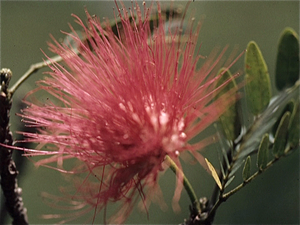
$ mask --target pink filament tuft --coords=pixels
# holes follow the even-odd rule
[[[202,68],[197,70],[196,66],[201,57],[195,56],[199,29],[193,30],[191,26],[185,34],[166,32],[163,26],[164,20],[160,12],[160,5],[158,4],[159,22],[152,35],[150,27],[150,10],[144,9],[144,15],[137,4],[128,12],[121,2],[122,12],[118,8],[118,16],[122,19],[117,37],[107,22],[105,27],[96,17],[92,17],[86,12],[88,20],[87,26],[75,15],[76,22],[82,26],[87,40],[82,41],[74,31],[70,36],[77,44],[80,55],[76,54],[74,48],[67,44],[60,44],[53,37],[54,43],[49,44],[51,50],[62,57],[67,67],[52,62],[49,77],[37,82],[38,88],[30,93],[25,102],[30,106],[23,110],[22,116],[27,125],[39,129],[39,133],[23,133],[27,141],[39,143],[37,150],[27,150],[28,155],[51,155],[37,163],[41,165],[56,163],[59,170],[65,171],[63,167],[64,160],[75,159],[76,165],[71,170],[73,176],[83,174],[83,180],[74,183],[77,189],[72,199],[83,201],[97,212],[105,208],[109,202],[121,201],[128,207],[122,207],[115,221],[122,223],[128,217],[138,192],[146,206],[151,198],[145,191],[158,188],[158,175],[161,170],[165,156],[168,155],[181,167],[178,156],[181,152],[189,151],[197,156],[196,152],[209,141],[190,144],[189,141],[211,124],[221,115],[234,100],[230,95],[223,96],[216,101],[212,101],[218,89],[214,89],[215,80],[220,79],[212,71],[218,66],[225,50],[218,57],[214,56],[208,58]],[[39,102],[38,100],[30,101],[29,97],[43,90],[52,96],[53,101]],[[178,181],[174,200],[178,201],[182,188],[182,183]],[[136,19],[130,19],[136,13]]]

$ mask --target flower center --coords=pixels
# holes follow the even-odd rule
[[[185,125],[185,121],[183,117],[179,119],[172,113],[168,113],[164,103],[161,103],[162,107],[158,108],[151,100],[150,103],[145,103],[144,108],[145,109],[144,114],[139,114],[134,108],[132,102],[127,102],[127,107],[123,103],[119,103],[120,109],[129,114],[132,119],[139,125],[141,129],[140,136],[141,140],[145,143],[149,143],[161,147],[159,148],[168,154],[174,154],[178,155],[180,151],[184,145],[187,136],[184,131]]]

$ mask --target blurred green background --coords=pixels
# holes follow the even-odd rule
[[[281,31],[288,26],[292,27],[299,35],[299,1],[196,1],[191,3],[188,11],[198,19],[204,15],[206,16],[199,38],[199,43],[202,43],[201,54],[208,55],[213,48],[217,46],[223,47],[228,43],[232,49],[235,45],[239,46],[240,52],[245,49],[249,40],[255,40],[260,47],[266,61],[272,80],[274,75],[277,44]],[[69,31],[68,22],[78,29],[71,16],[71,12],[85,20],[84,6],[88,9],[90,14],[96,14],[99,18],[106,17],[113,19],[113,9],[115,5],[113,1],[1,1],[1,67],[10,68],[13,72],[12,84],[34,63],[40,62],[44,56],[40,49],[52,56],[48,49],[46,42],[50,41],[49,34],[52,34],[57,40],[64,37],[60,30]],[[290,156],[278,162],[274,166],[220,206],[215,218],[215,224],[299,224],[299,150]],[[23,199],[28,210],[29,224],[39,224],[54,223],[54,221],[41,219],[40,214],[49,214],[58,211],[45,205],[40,194],[43,191],[58,195],[58,187],[64,185],[64,180],[58,172],[45,168],[35,168],[31,160],[25,159],[26,164],[20,172],[19,184],[23,189]],[[163,211],[155,205],[151,205],[149,212],[149,221],[146,214],[136,209],[125,223],[132,224],[180,224],[189,214],[189,200],[184,190],[180,202],[182,212],[174,213],[171,205],[175,182],[174,174],[169,170],[159,179],[168,209]],[[184,171],[194,187],[199,197],[211,195],[214,181],[199,165],[184,164]],[[20,111],[17,107],[24,94],[35,87],[34,81],[43,77],[42,73],[48,69],[43,69],[26,81],[14,96],[14,103],[11,115],[11,128],[13,132],[20,129],[20,118],[14,114]],[[216,149],[219,145],[214,145],[203,153],[216,165]],[[233,71],[243,68],[243,58],[234,65]],[[95,223],[103,223],[103,214],[99,214]],[[72,223],[84,223],[86,218],[81,221],[73,221]],[[126,6],[130,6],[131,2],[125,2]],[[170,4],[164,0],[163,5]],[[185,3],[175,2],[184,5]],[[274,89],[274,79],[272,85]]]

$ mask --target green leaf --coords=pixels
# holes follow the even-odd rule
[[[271,96],[271,88],[269,75],[267,66],[260,50],[257,44],[253,41],[250,41],[247,47],[247,51],[245,57],[245,69],[246,73],[245,78],[246,84],[245,86],[247,103],[248,103],[250,111],[255,115],[262,113],[264,109],[268,106]]]
[[[227,139],[232,141],[236,139],[239,135],[241,130],[241,125],[240,120],[238,115],[237,104],[238,103],[235,103],[227,109],[220,117],[219,120],[222,126],[224,134]],[[216,88],[225,83],[226,81],[231,80],[215,97],[215,99],[216,99],[232,90],[233,89],[238,90],[237,87],[236,83],[231,74],[230,71],[225,68],[221,68],[218,74],[224,73],[223,74],[216,84]]]
[[[230,165],[227,153],[224,147],[222,145],[221,149],[223,157],[225,161],[226,166],[228,169]]]
[[[229,179],[226,183],[224,187],[224,189],[228,187],[232,182],[234,180],[235,176],[233,176],[230,178]]]
[[[295,104],[294,100],[291,100],[291,101],[287,103],[287,104],[282,111],[282,112],[280,116],[274,125],[272,129],[272,134],[275,136],[277,130],[281,119],[284,114],[284,113],[289,112],[292,114],[293,110],[294,110]]]
[[[291,116],[289,127],[288,136],[288,141],[290,144],[291,148],[299,146],[300,128],[299,122],[300,123],[299,119],[300,115],[299,114],[300,108],[299,101],[295,106]]]
[[[258,170],[263,170],[266,166],[268,162],[269,148],[269,135],[267,134],[265,134],[262,139],[258,150],[257,161],[257,167],[260,169]]]
[[[215,169],[211,163],[206,159],[208,158],[205,158],[205,160],[208,166],[209,170],[210,170],[213,177],[215,181],[220,189],[221,191],[222,189],[222,185],[218,175]]]
[[[250,175],[251,164],[251,160],[250,156],[248,156],[245,163],[243,170],[242,175],[243,180],[245,181],[249,178],[251,174]]]
[[[239,160],[236,161],[232,167],[231,172],[230,170],[229,177],[231,177],[235,175],[235,174],[242,165],[243,165],[244,161],[244,159],[243,161],[240,157]]]
[[[286,28],[282,33],[280,38],[277,55],[275,76],[276,86],[279,90],[285,89],[284,88],[293,86],[295,82],[299,79],[299,38],[296,32],[291,28]]]
[[[289,123],[291,113],[290,112],[286,112],[281,119],[280,123],[276,132],[275,137],[273,148],[273,153],[276,158],[278,158],[283,155],[284,155],[284,153],[287,141],[287,135]]]
[[[219,159],[220,167],[223,178],[225,178],[226,175],[223,167],[222,161],[220,159],[219,157]]]

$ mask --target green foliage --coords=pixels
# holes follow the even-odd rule
[[[269,135],[267,134],[265,134],[262,139],[258,150],[257,159],[257,165],[258,169],[262,171],[262,170],[266,168],[268,162],[269,148]]]
[[[275,75],[276,81],[276,86],[278,90],[283,90],[284,88],[293,86],[295,82],[299,79],[299,38],[297,34],[294,30],[290,28],[286,28],[282,33],[280,38],[277,55],[276,66],[276,71]]]
[[[245,163],[243,170],[242,175],[244,181],[248,180],[249,176],[250,178],[251,172],[250,174],[251,168],[251,160],[250,156],[248,156]]]
[[[219,120],[222,126],[225,136],[228,140],[234,141],[238,136],[240,133],[241,127],[241,123],[238,114],[238,107],[237,103],[236,103],[229,107],[224,114],[220,116]],[[232,75],[228,69],[224,68],[222,68],[218,73],[218,74],[222,74],[221,78],[217,81],[216,87],[218,87],[228,80],[232,80],[226,86],[222,88],[222,89],[215,97],[216,99],[221,96],[225,94],[229,91],[233,89],[237,92],[237,86],[235,81],[232,77]]]
[[[245,57],[245,68],[246,76],[245,74],[246,86],[246,96],[247,102],[252,113],[256,116],[263,112],[264,109],[268,106],[271,96],[271,88],[269,75],[267,66],[260,50],[257,44],[252,40],[247,47],[247,51]]]
[[[277,88],[282,91],[271,99],[271,86],[267,66],[257,44],[253,40],[248,44],[245,59],[245,82],[246,100],[248,104],[250,112],[255,116],[252,124],[246,128],[246,125],[238,121],[239,129],[242,127],[241,134],[237,139],[236,129],[235,131],[237,115],[236,105],[228,110],[220,119],[227,139],[233,141],[229,143],[229,148],[226,152],[223,145],[222,148],[223,161],[220,160],[221,168],[220,176],[221,180],[217,182],[219,187],[219,193],[212,196],[220,196],[211,199],[217,199],[214,203],[212,215],[221,203],[225,201],[231,196],[273,165],[277,161],[288,155],[289,152],[299,148],[300,125],[299,116],[300,107],[299,100],[299,89],[300,85],[299,74],[299,46],[297,34],[289,28],[283,32],[280,42],[278,51],[276,73],[276,82]],[[242,165],[243,165],[242,177],[243,182],[236,186],[226,192],[227,189]],[[251,160],[250,155],[257,154],[257,171],[251,174]],[[223,69],[218,72],[220,73],[224,72],[224,79],[228,79],[231,74]],[[273,158],[269,154],[270,150],[273,154]],[[220,80],[220,83],[225,82]],[[221,85],[218,82],[217,86]]]
[[[282,111],[281,116],[278,118],[283,118],[281,117],[285,114],[283,113],[290,112],[292,114],[293,111],[295,106],[295,102],[296,101],[292,100],[291,101],[287,103],[287,104]],[[273,127],[272,132],[273,136],[275,136],[277,130],[280,122],[280,119],[278,119]]]
[[[286,112],[281,119],[275,135],[275,138],[273,148],[273,153],[276,158],[278,158],[284,154],[285,148],[287,141],[287,134],[289,123],[291,113],[290,112]]]
[[[300,108],[299,101],[295,106],[291,116],[289,127],[288,141],[291,147],[293,148],[299,146],[300,128],[300,123],[299,119],[300,115],[299,114]]]

